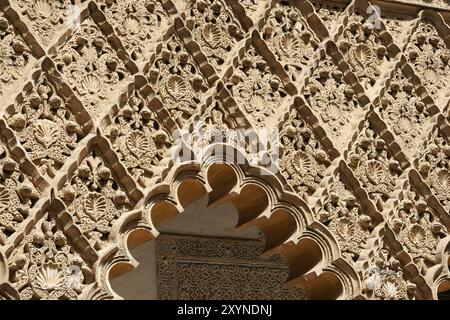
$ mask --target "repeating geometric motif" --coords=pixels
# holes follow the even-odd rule
[[[329,264],[353,270],[359,283],[379,283],[345,291],[339,299],[436,299],[439,285],[449,280],[446,246],[450,222],[450,28],[441,11],[450,9],[448,0],[411,1],[409,13],[396,14],[380,3],[381,16],[373,21],[373,8],[369,1],[272,0],[106,0],[98,1],[4,0],[0,5],[0,265],[7,264],[7,280],[0,273],[0,283],[21,299],[91,299],[117,298],[106,283],[108,270],[114,263],[131,260],[122,242],[125,223],[140,212],[173,165],[173,149],[179,143],[171,136],[180,128],[195,136],[197,120],[209,134],[193,148],[218,142],[237,143],[231,129],[278,129],[279,156],[275,178],[288,195],[306,203],[304,224],[296,241],[311,227],[318,228],[336,244],[340,256]],[[155,222],[143,215],[134,226],[156,231]],[[81,271],[78,284],[70,283],[72,267]]]

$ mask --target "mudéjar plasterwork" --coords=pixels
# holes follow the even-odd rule
[[[155,244],[156,296],[161,299],[436,299],[447,296],[450,289],[449,257],[450,246],[450,2],[446,0],[340,0],[4,0],[0,2],[0,299],[121,299],[111,281],[139,264],[129,250],[147,240]],[[227,204],[234,208],[224,217],[190,219],[189,207],[202,199],[206,202],[203,211],[210,212]],[[263,143],[262,130],[278,132],[261,154],[277,153],[278,158],[253,161],[252,147]],[[195,153],[200,147],[209,150],[203,157],[176,162],[177,157]],[[235,163],[217,150],[230,150],[243,161]],[[252,141],[241,139],[240,129],[257,133]],[[180,145],[187,146],[182,154],[175,152]]]

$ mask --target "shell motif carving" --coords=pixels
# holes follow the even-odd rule
[[[171,146],[171,142],[168,135],[159,121],[157,116],[149,109],[147,100],[141,97],[135,90],[129,98],[128,103],[113,120],[113,123],[107,127],[106,131],[113,144],[113,148],[117,151],[120,158],[132,176],[141,186],[145,187],[150,185],[150,179],[159,173],[163,167],[160,162],[165,156],[165,154]]]
[[[227,83],[227,86],[231,91],[238,104],[243,107],[254,125],[259,128],[263,127],[267,127],[267,121],[277,110],[282,100],[287,94],[281,84],[281,80],[276,75],[272,74],[269,67],[262,57],[261,57],[252,46],[247,52],[238,68]]]
[[[76,254],[70,246],[65,235],[56,227],[55,223],[46,215],[43,220],[39,221],[18,247],[14,250],[8,259],[11,272],[10,275],[10,280],[14,287],[20,293],[20,298],[25,300],[34,299],[52,300],[59,299],[78,299],[88,283],[88,279],[92,279],[92,273],[86,264],[78,254]],[[79,272],[74,273],[70,270],[76,270]]]
[[[441,203],[446,210],[450,210],[450,193],[449,189],[450,183],[449,167],[450,149],[447,139],[442,136],[440,130],[436,128],[427,142],[423,147],[420,153],[420,157],[416,164],[417,169],[431,188],[433,193]]]
[[[95,117],[100,115],[103,111],[98,108],[110,99],[109,93],[113,91],[118,83],[129,74],[124,64],[95,23],[90,18],[82,22],[80,27],[64,45],[60,47],[54,57],[58,69],[66,78],[72,88],[77,94],[87,110]]]
[[[47,75],[42,74],[34,85],[33,88],[26,92],[23,101],[15,105],[10,115],[7,119],[8,124],[16,133],[19,140],[33,162],[39,168],[42,175],[52,178],[65,162],[71,154],[78,144],[78,142],[84,135],[81,130],[81,126],[77,123],[73,114],[69,109],[65,100],[59,96],[53,83],[48,79]]]
[[[130,204],[127,196],[114,181],[114,177],[109,168],[104,164],[103,160],[93,152],[78,167],[70,181],[67,182],[59,194],[68,207],[68,211],[72,214],[75,223],[89,240],[92,246],[96,249],[100,249],[108,245],[108,238],[110,230],[114,222],[121,214],[130,209]]]
[[[361,181],[363,186],[368,192],[372,199],[383,202],[387,200],[395,188],[397,178],[402,171],[399,162],[389,154],[385,141],[379,137],[377,132],[371,128],[370,122],[366,121],[354,143],[351,151],[347,157],[350,166],[354,171],[357,178]]]
[[[277,58],[285,67],[292,79],[296,81],[299,75],[308,65],[318,44],[311,32],[307,29],[306,24],[301,17],[301,13],[295,6],[282,3],[276,3],[272,10],[268,19],[263,29],[263,37],[267,42],[270,48],[275,54]]]
[[[164,45],[158,57],[150,69],[148,74],[151,84],[157,93],[165,108],[168,109],[175,121],[182,125],[196,112],[198,107],[202,100],[202,93],[206,91],[206,82],[188,52],[184,50],[183,45],[174,34]]]
[[[362,85],[367,89],[375,85],[375,82],[381,77],[381,71],[386,64],[390,62],[390,58],[388,54],[385,46],[382,42],[379,36],[379,29],[375,28],[366,22],[366,19],[358,13],[351,15],[346,27],[339,38],[338,43],[339,48],[343,53],[346,59],[350,65],[353,71],[358,77]]]
[[[297,192],[301,195],[305,193],[310,194],[316,190],[323,177],[323,172],[328,166],[330,162],[327,154],[322,148],[319,142],[314,136],[311,130],[300,117],[295,109],[291,111],[289,120],[285,124],[284,128],[280,131],[280,151],[281,169],[283,174],[291,185],[295,188]]]
[[[132,59],[138,62],[146,61],[148,56],[152,53],[155,41],[159,33],[166,27],[169,17],[160,0],[133,1],[113,0],[102,0],[97,2],[100,8],[105,14],[109,23],[111,23],[125,48],[130,55]]]
[[[429,22],[421,21],[417,29],[408,44],[405,50],[405,54],[409,62],[415,70],[415,74],[419,77],[436,104],[442,108],[448,101],[450,94],[450,86],[446,80],[450,71],[450,51],[446,46],[443,39],[440,36],[436,28]]]
[[[209,62],[220,72],[228,56],[233,48],[244,36],[239,23],[234,16],[232,12],[222,0],[200,0],[202,1],[191,2],[187,11],[188,15],[187,21],[187,25],[192,29],[194,38],[200,45],[204,53],[208,58]]]

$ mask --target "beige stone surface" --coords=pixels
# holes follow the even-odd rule
[[[450,2],[446,0],[352,0],[98,0],[1,0],[0,5],[0,299],[219,298],[366,299],[437,299],[450,289],[449,259],[450,197]],[[200,129],[210,133],[188,146],[194,152],[201,147],[223,145],[246,161],[236,164],[216,150],[203,159],[176,162],[172,153],[181,143],[174,133],[183,128],[191,138]],[[263,143],[262,135],[241,145],[235,130],[255,131],[278,129],[279,135],[262,152],[273,153],[279,143],[279,161],[252,163],[252,143]],[[196,297],[194,278],[211,271],[203,280],[202,294]],[[141,275],[149,281],[136,293],[131,291]],[[220,284],[214,293],[206,289],[209,280]],[[127,271],[134,273],[133,283],[123,280]],[[174,282],[174,271],[186,275]],[[242,286],[244,273],[250,280],[247,287]],[[197,202],[198,210],[186,209]]]

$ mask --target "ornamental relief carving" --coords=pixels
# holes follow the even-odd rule
[[[405,54],[409,63],[414,69],[436,104],[441,107],[447,103],[450,96],[450,87],[447,80],[450,73],[450,67],[449,63],[450,55],[450,51],[446,46],[443,40],[439,35],[438,32],[432,23],[425,21],[420,21],[419,25],[409,41],[405,50]]]
[[[316,0],[309,1],[313,4],[316,13],[321,19],[323,23],[329,32],[336,28],[336,24],[335,24],[343,12],[350,1],[341,1],[338,3],[329,3]]]
[[[237,127],[236,120],[231,117],[229,113],[220,101],[219,99],[214,99],[213,103],[205,112],[200,123],[201,127],[198,128],[198,137],[194,136],[194,143],[193,147],[195,151],[197,147],[202,148],[207,148],[211,143],[222,142],[237,146],[240,137],[239,137],[235,129]]]
[[[17,137],[28,154],[29,158],[33,161],[43,176],[53,178],[55,174],[70,157],[73,150],[77,147],[78,143],[84,136],[81,126],[77,123],[74,116],[68,107],[67,101],[58,95],[56,88],[45,73],[40,75],[39,79],[34,83],[32,88],[27,91],[24,98],[21,102],[15,104],[13,109],[7,119],[8,125],[17,133]]]
[[[170,253],[159,259],[160,295],[187,298],[234,297],[238,289],[247,298],[307,298],[307,291],[340,299],[433,299],[441,295],[447,266],[439,249],[448,247],[447,215],[450,211],[449,130],[446,120],[450,101],[449,30],[444,8],[450,8],[449,0],[378,1],[382,16],[381,28],[373,28],[367,1],[311,0],[307,1],[263,0],[59,0],[0,0],[0,248],[0,268],[6,259],[8,277],[0,277],[0,298],[34,299],[119,299],[109,286],[108,269],[117,262],[132,262],[125,238],[141,227],[146,230],[178,212],[189,199],[207,190],[220,205],[231,200],[239,209],[239,220],[263,225],[269,249],[289,257],[291,271],[302,268],[292,254],[305,261],[301,247],[289,242],[306,229],[316,235],[327,233],[314,251],[332,252],[333,271],[320,270],[304,289],[283,286],[287,278],[300,287],[305,284],[275,258],[260,259],[265,245],[227,239],[187,240],[181,236],[161,249]],[[232,170],[195,161],[178,164],[171,155],[176,129],[187,129],[191,151],[203,151],[216,142],[225,143],[245,164],[229,163]],[[277,144],[264,145],[264,131],[279,127],[279,161],[267,162],[266,146],[274,152]],[[252,219],[260,210],[247,210],[254,203],[277,211],[271,217]],[[336,291],[314,286],[337,275]],[[74,284],[71,272],[81,270],[79,281]],[[186,189],[179,189],[183,179],[193,179]],[[408,159],[414,160],[414,169],[407,174]],[[256,164],[255,145],[261,149]],[[147,202],[139,200],[144,189]],[[203,283],[219,283],[216,288]]]
[[[350,125],[358,112],[359,104],[357,99],[357,95],[352,87],[345,82],[343,72],[339,70],[330,57],[328,56],[320,61],[318,66],[314,70],[305,87],[303,94],[314,113],[315,112],[319,115],[329,136],[333,138],[337,146],[343,147],[348,140],[341,128]]]
[[[422,275],[427,273],[428,268],[436,264],[436,249],[439,242],[448,235],[448,230],[441,222],[436,213],[427,203],[424,197],[414,190],[409,185],[401,193],[401,201],[396,205],[390,220],[393,231],[397,234],[397,238],[403,245],[406,250],[412,257],[414,261],[419,268]]]
[[[365,270],[363,274],[365,285],[364,292],[368,299],[387,300],[415,300],[417,285],[409,280],[407,280],[406,273],[401,264],[400,261],[393,256],[388,245],[377,243],[370,253]]]
[[[204,95],[207,90],[207,83],[196,64],[189,53],[185,49],[181,41],[174,33],[167,41],[163,43],[162,48],[154,62],[147,72],[151,85],[160,99],[164,106],[170,113],[173,119],[182,127],[192,115],[198,111]]]
[[[147,60],[152,51],[156,38],[161,34],[168,21],[169,17],[166,11],[159,0],[131,1],[133,0],[101,0],[97,4],[104,13],[108,20],[113,26],[123,45],[134,61],[143,61]]]
[[[369,121],[365,121],[357,136],[354,140],[352,147],[346,159],[349,166],[353,169],[355,176],[359,179],[371,198],[377,200],[386,201],[395,189],[396,181],[402,170],[398,161],[391,156],[386,146],[386,142],[380,137]]]
[[[300,11],[293,6],[281,3],[277,3],[272,9],[264,27],[262,29],[263,37],[271,50],[287,72],[291,77],[293,81],[297,80],[299,75],[306,67],[311,60],[318,45],[318,42],[307,28],[306,23],[302,20]]]
[[[293,109],[280,132],[280,168],[283,175],[300,196],[307,194],[312,194],[318,187],[324,175],[324,170],[330,165],[330,158],[314,135],[312,130],[303,120],[296,109]]]
[[[31,211],[40,196],[40,190],[33,185],[29,177],[20,171],[19,166],[12,158],[9,150],[4,144],[4,138],[0,146],[0,245],[5,244],[8,240],[19,228],[23,221],[31,216]]]
[[[264,259],[260,257],[263,247],[261,241],[251,241],[247,240],[176,236],[162,234],[156,241],[157,261],[159,288],[158,294],[161,299],[202,299],[207,297],[211,299],[247,299],[251,300],[282,299],[288,299],[303,300],[307,298],[303,289],[283,285],[289,274],[288,268],[280,258],[275,257]],[[208,256],[207,262],[203,259]]]
[[[263,7],[264,3],[264,1],[254,0],[239,0],[239,4],[242,5],[245,9],[246,15],[251,18],[256,23],[256,19],[260,13],[260,11]]]
[[[388,14],[388,15],[382,17],[382,21],[385,25],[387,30],[393,38],[393,42],[401,48],[403,47],[406,37],[407,37],[414,22],[414,16],[404,15],[406,16],[401,16],[393,14],[392,15]]]
[[[25,68],[34,60],[29,47],[24,41],[21,36],[17,34],[13,26],[4,14],[0,10],[0,97],[5,93],[5,89],[15,83],[19,79],[20,79]]]
[[[337,174],[330,183],[328,190],[321,208],[317,211],[316,218],[327,226],[337,240],[343,256],[347,261],[354,262],[358,260],[361,250],[365,247],[367,239],[373,227],[372,218],[365,213],[353,193],[348,190],[342,181],[340,174]]]
[[[116,53],[98,27],[89,17],[81,23],[80,27],[62,47],[58,49],[54,57],[55,62],[59,71],[64,75],[71,87],[78,96],[85,107],[93,117],[98,117],[102,112],[102,106],[111,99],[111,95],[120,81],[130,74],[126,69],[123,61],[119,59]]]
[[[439,129],[435,128],[431,136],[424,147],[422,149],[416,166],[418,170],[431,189],[433,193],[441,203],[446,210],[450,210],[450,176],[449,172],[450,146],[445,138],[441,134]]]
[[[223,71],[222,69],[230,53],[236,46],[238,41],[244,39],[244,32],[242,31],[239,23],[234,16],[232,12],[222,0],[209,0],[203,1],[192,2],[188,10],[188,16],[186,19],[186,24],[192,31],[195,41],[199,43],[203,52],[208,58],[218,72]]]
[[[18,11],[31,29],[34,34],[44,46],[49,46],[56,35],[65,31],[64,27],[70,23],[67,18],[74,19],[76,18],[69,15],[76,12],[70,10],[73,5],[79,5],[80,0],[15,0],[12,5],[17,5]]]
[[[127,103],[114,118],[111,124],[106,128],[107,134],[111,141],[114,149],[134,180],[144,187],[149,186],[149,179],[161,170],[161,165],[160,161],[164,158],[165,154],[172,144],[168,135],[155,113],[150,109],[148,99],[143,97],[138,91],[134,90],[128,99]]]
[[[356,13],[349,17],[348,23],[337,41],[338,46],[347,61],[350,65],[353,72],[357,75],[362,86],[367,89],[373,86],[382,74],[382,70],[391,60],[385,46],[381,40],[379,34],[380,31],[369,24],[367,22],[363,15]]]
[[[110,231],[113,224],[123,213],[130,210],[132,205],[128,196],[121,188],[116,180],[114,175],[101,157],[93,150],[90,155],[79,164],[71,179],[65,183],[58,196],[63,200],[74,220],[75,224],[86,237],[94,248],[99,250],[107,246]]]
[[[239,65],[235,70],[233,74],[226,84],[231,93],[239,106],[245,111],[253,125],[258,128],[267,127],[267,120],[271,118],[277,111],[283,99],[287,94],[279,77],[271,72],[270,68],[265,61],[256,51],[254,47],[250,47]]]
[[[80,255],[75,252],[67,238],[58,228],[53,220],[46,214],[44,218],[38,222],[18,247],[14,249],[8,259],[10,272],[10,280],[13,286],[19,293],[21,300],[54,300],[58,299],[71,300],[75,300],[79,298],[83,290],[93,279],[93,274]]]
[[[398,139],[404,151],[410,154],[414,153],[421,142],[423,128],[428,122],[431,116],[435,114],[438,110],[432,109],[427,106],[416,91],[415,85],[402,74],[401,69],[397,71],[390,81],[390,83],[384,95],[382,95],[377,109],[382,117],[390,127]]]

